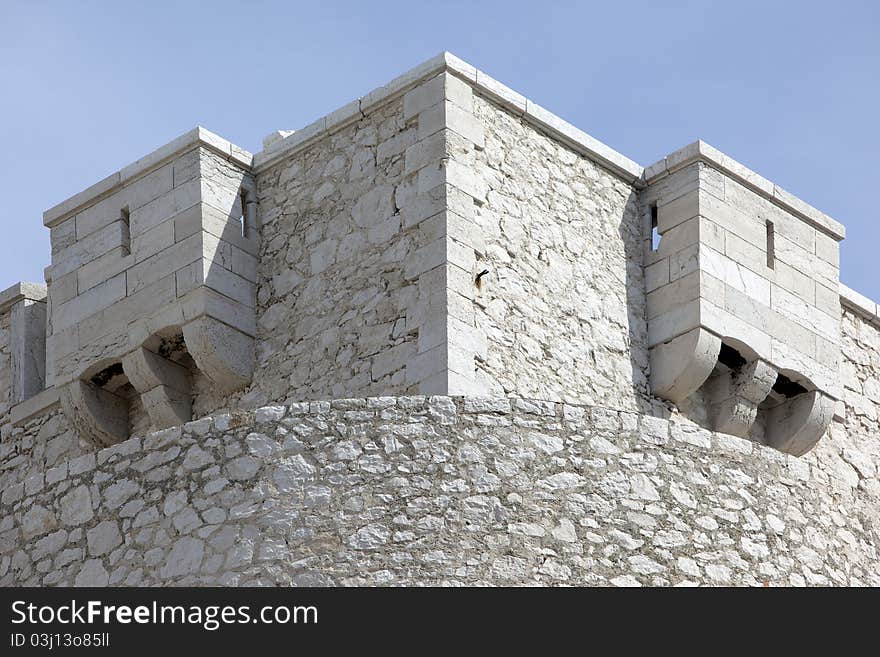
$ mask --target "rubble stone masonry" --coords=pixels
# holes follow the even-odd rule
[[[0,505],[0,584],[42,585],[409,585],[572,584],[593,585],[792,584],[879,585],[877,449],[860,451],[846,444],[844,427],[805,457],[797,458],[747,440],[708,431],[684,420],[653,417],[627,410],[511,398],[454,398],[438,396],[353,399],[265,407],[252,412],[214,416],[62,462],[4,491]]]

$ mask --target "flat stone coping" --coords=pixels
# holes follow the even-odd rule
[[[839,288],[840,292],[841,305],[853,311],[880,329],[880,306],[876,302],[844,285],[840,284]]]
[[[182,151],[199,143],[245,167],[263,170],[295,152],[359,119],[376,106],[386,102],[443,71],[447,71],[468,82],[480,92],[539,129],[614,172],[635,186],[642,187],[696,161],[706,162],[825,233],[839,240],[845,238],[845,226],[700,139],[676,151],[645,168],[449,52],[443,52],[363,96],[330,113],[305,127],[283,136],[287,131],[272,134],[265,149],[254,155],[200,126],[50,209],[43,214],[44,225],[52,227],[85,205],[152,170]],[[877,304],[847,287],[841,284],[841,302],[880,326]],[[14,287],[0,294],[0,310],[11,301],[3,301]]]
[[[270,146],[254,156],[254,170],[265,169],[304,145],[312,142],[328,133],[336,131],[365,115],[370,109],[404,93],[421,82],[446,70],[468,82],[482,93],[520,117],[616,173],[633,185],[642,178],[643,168],[633,161],[481,71],[450,53],[443,52],[378,88],[283,138],[274,137]]]
[[[59,402],[59,394],[57,389],[52,387],[37,394],[11,408],[9,413],[10,421],[13,426],[18,426],[35,417],[41,415],[58,406]]]
[[[153,170],[183,151],[189,150],[197,145],[202,145],[228,159],[248,168],[252,165],[253,158],[252,154],[198,125],[197,127],[171,141],[158,149],[44,212],[43,217],[44,225],[51,228],[59,223],[84,206],[114,191]]]
[[[369,109],[404,93],[421,82],[445,70],[465,80],[482,93],[534,126],[616,173],[631,184],[641,187],[696,161],[707,162],[769,200],[791,212],[809,224],[839,240],[845,238],[845,226],[703,141],[697,141],[667,156],[649,167],[645,168],[486,74],[448,52],[444,52],[405,73],[398,78],[287,136],[282,136],[286,131],[275,132],[267,138],[268,147],[254,156],[254,168],[259,172],[299,149],[361,118]]]
[[[739,181],[757,193],[791,212],[813,226],[839,240],[846,236],[843,225],[703,141],[696,141],[645,168],[478,69],[448,52],[443,52],[378,88],[282,138],[284,131],[270,135],[269,146],[255,156],[200,126],[45,212],[44,225],[51,227],[87,203],[146,173],[182,150],[200,143],[243,166],[263,170],[295,151],[361,118],[372,108],[404,93],[421,82],[446,70],[467,81],[479,91],[534,126],[619,175],[629,183],[641,187],[696,161],[707,162]]]
[[[46,285],[36,283],[24,282],[19,282],[0,292],[0,313],[4,312],[15,303],[23,299],[38,301],[44,301],[47,296],[47,289]]]

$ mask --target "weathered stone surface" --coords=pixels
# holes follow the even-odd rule
[[[254,304],[259,233],[257,224],[255,182],[243,151],[199,128],[143,158],[161,167],[137,166],[101,192],[102,196],[82,199],[84,204],[66,222],[66,211],[51,221],[75,227],[71,230],[52,229],[53,259],[48,271],[50,311],[46,341],[46,383],[60,388],[64,415],[84,438],[102,446],[125,440],[136,426],[159,429],[189,421],[193,397],[204,397],[183,361],[164,358],[162,342],[185,334],[189,359],[220,393],[228,394],[249,382],[253,371]],[[83,398],[79,384],[121,364],[136,394],[120,401],[112,396],[112,383],[99,378],[105,390]],[[220,155],[215,150],[222,142],[227,153]],[[82,414],[91,415],[91,422],[80,421]]]
[[[118,524],[114,521],[105,520],[101,522],[87,532],[87,540],[90,556],[101,556],[105,554],[122,543],[122,537],[119,531]]]
[[[22,522],[22,535],[24,539],[29,540],[47,533],[54,530],[57,526],[57,521],[54,514],[48,509],[39,505],[35,505],[24,514]]]
[[[164,578],[172,578],[197,573],[204,555],[204,542],[194,538],[183,537],[177,540],[174,544],[168,556],[165,564],[160,570],[160,575]]]
[[[379,584],[369,573],[387,572],[397,584],[565,583],[611,585],[788,583],[811,572],[812,581],[880,585],[870,520],[876,501],[877,452],[848,446],[839,457],[836,446],[846,438],[845,428],[834,424],[828,440],[801,459],[783,458],[775,450],[738,438],[711,433],[683,419],[641,418],[642,429],[621,430],[625,413],[606,408],[568,406],[565,413],[536,401],[447,398],[443,403],[417,398],[387,399],[380,404],[355,399],[284,410],[256,425],[254,412],[240,415],[238,428],[221,430],[187,424],[176,439],[193,446],[170,451],[161,434],[147,438],[125,459],[115,484],[92,486],[100,471],[87,470],[0,505],[4,519],[31,535],[0,546],[0,556],[18,550],[35,564],[50,558],[55,567],[44,573],[21,566],[0,577],[0,584],[51,583],[106,584],[118,568],[141,572],[135,584],[221,583],[229,577],[258,578],[289,586],[300,574],[289,565],[291,549],[329,557],[320,574],[328,583]],[[225,456],[211,467],[228,475],[202,484],[200,471],[180,467],[197,446],[205,453],[219,442]],[[290,430],[311,442],[306,451],[301,440],[274,442],[267,435]],[[149,461],[178,474],[159,479],[138,464]],[[400,424],[396,408],[416,413],[425,408],[417,423]],[[203,534],[203,523],[221,523],[222,533]],[[151,491],[148,504],[130,497],[143,487]],[[419,475],[439,461],[447,465],[427,479]],[[124,541],[130,545],[121,561],[109,561]],[[51,509],[61,509],[53,530]],[[546,549],[557,555],[547,567]],[[485,425],[486,416],[506,420]],[[84,553],[73,547],[85,540]],[[135,501],[141,510],[125,510]]]
[[[90,559],[84,563],[83,567],[76,575],[74,582],[74,586],[81,587],[99,587],[106,586],[109,582],[109,575],[100,559]]]
[[[838,375],[840,331],[840,305],[837,246],[844,233],[830,225],[819,224],[790,204],[786,210],[760,190],[743,185],[729,167],[717,165],[718,156],[699,141],[688,164],[652,181],[640,193],[641,212],[646,226],[654,225],[660,236],[659,246],[645,240],[644,259],[653,276],[647,295],[648,341],[654,351],[667,349],[678,337],[697,330],[709,332],[750,362],[762,362],[806,388],[836,400],[842,395]],[[713,421],[720,429],[747,436],[757,404],[750,402],[720,411],[727,419],[717,417],[723,400],[713,399]],[[659,395],[680,404],[687,395],[667,394],[664,384],[676,377],[669,374],[693,368],[703,370],[704,364],[697,352],[691,364],[657,359],[652,362],[652,376],[660,380],[652,386]],[[791,448],[791,453],[800,453],[802,448]],[[817,249],[817,242],[822,244],[822,256]]]
[[[411,80],[401,93],[335,114],[332,134],[314,128],[289,135],[253,176],[236,147],[218,139],[184,154],[173,147],[96,192],[53,211],[48,382],[96,380],[112,398],[56,393],[9,422],[17,395],[14,352],[20,345],[10,312],[0,311],[0,585],[439,584],[693,585],[880,584],[876,552],[880,457],[875,438],[880,417],[880,334],[876,303],[849,299],[840,310],[834,223],[720,154],[676,154],[652,169],[647,192],[607,148],[493,81],[481,88],[440,70]],[[820,396],[787,407],[743,381],[736,388],[749,403],[722,407],[703,382],[717,376],[718,339],[660,358],[654,338],[672,337],[692,319],[730,338],[746,357],[789,362],[786,372],[841,384],[837,405]],[[645,250],[652,190],[660,190],[661,250]],[[776,267],[768,272],[766,220],[776,228]],[[683,353],[707,360],[690,369]],[[747,437],[712,433],[713,425]]]
[[[479,262],[474,271],[489,270],[478,291],[471,280],[459,292],[469,300],[453,313],[465,323],[473,323],[484,344],[467,344],[476,357],[477,377],[489,394],[581,403],[610,403],[617,407],[640,408],[647,395],[648,363],[644,295],[632,293],[643,286],[642,267],[633,265],[641,254],[643,237],[636,195],[627,183],[475,93],[474,112],[485,130],[485,149],[463,151],[458,157],[488,191],[484,204],[449,202],[466,220],[459,221],[454,235],[477,252]]]
[[[78,485],[67,493],[60,499],[61,521],[68,525],[79,525],[90,520],[94,515],[91,497],[89,490],[85,485]]]

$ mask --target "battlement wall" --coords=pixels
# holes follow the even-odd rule
[[[836,241],[843,237],[843,226],[700,141],[645,170],[490,77],[445,53],[301,130],[277,132],[256,157],[199,127],[44,214],[54,237],[48,308],[44,409],[58,396],[68,421],[95,444],[106,444],[218,410],[284,401],[381,394],[512,394],[586,403],[611,402],[649,411],[659,397],[679,405],[693,398],[742,419],[743,405],[722,405],[749,386],[757,401],[738,424],[694,408],[711,425],[763,439],[773,403],[783,417],[806,413],[816,421],[787,423],[780,449],[803,451],[821,434],[842,394],[836,377],[840,342]],[[731,383],[714,370],[722,341],[762,376]],[[792,410],[775,391],[781,376],[815,400]],[[662,239],[658,252],[650,248],[653,219]],[[764,403],[765,382],[775,388]]]

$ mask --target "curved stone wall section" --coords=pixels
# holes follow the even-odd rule
[[[29,476],[42,476],[43,471],[58,464],[92,451],[94,447],[81,439],[69,426],[66,419],[57,406],[52,410],[34,417],[17,426],[8,421],[0,422],[0,490],[4,490],[25,481]]]
[[[503,398],[389,397],[313,402],[205,419],[70,460],[2,493],[0,508],[0,585],[280,584],[285,585],[509,584],[668,585],[693,584],[880,584],[877,547],[880,542],[875,456],[849,454],[849,462],[864,461],[857,473],[827,440],[802,459],[686,423],[602,408]]]

